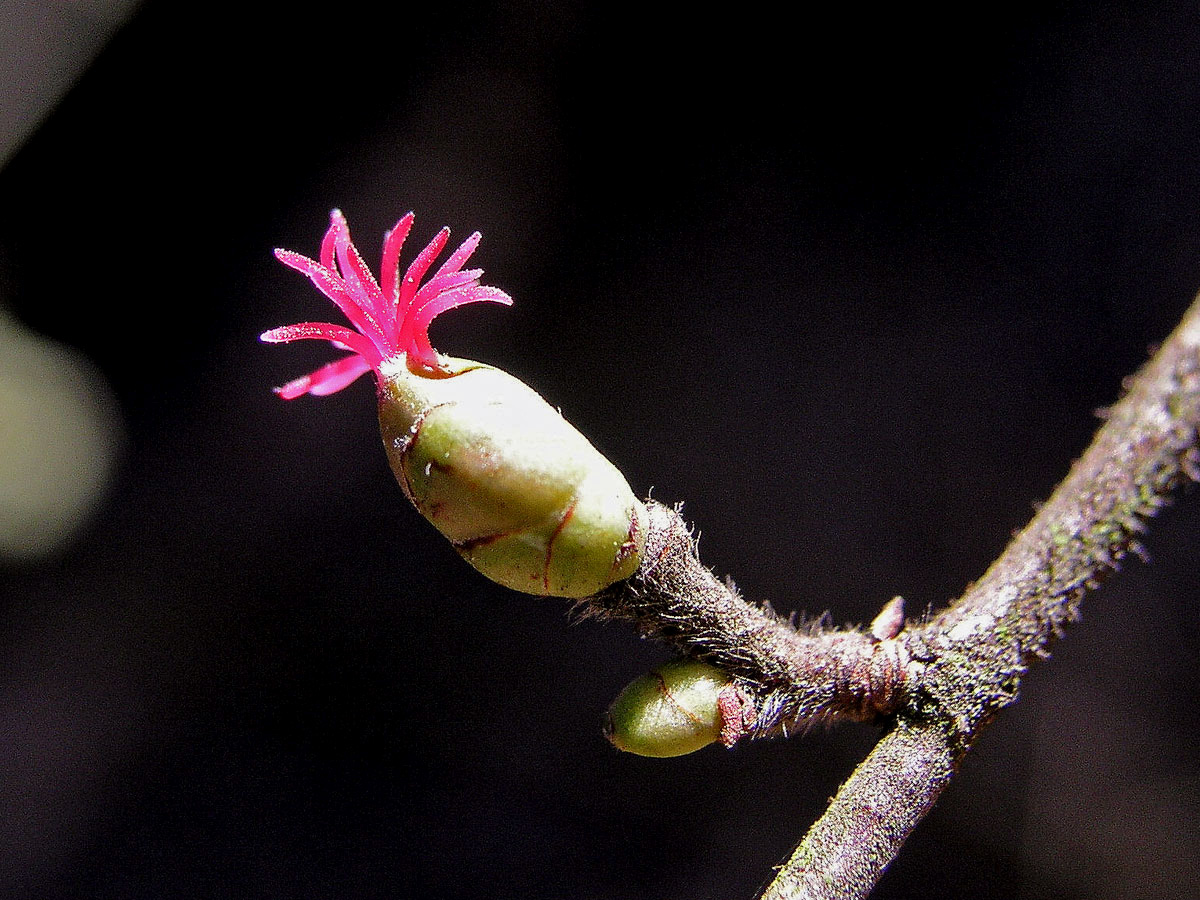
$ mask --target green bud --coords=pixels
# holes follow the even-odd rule
[[[605,735],[620,750],[647,757],[671,757],[691,753],[722,738],[721,695],[732,687],[732,680],[725,672],[691,658],[681,658],[664,664],[636,679],[626,686],[609,708],[605,723]]]
[[[644,546],[646,512],[619,471],[534,390],[500,369],[467,360],[442,356],[439,371],[413,371],[404,358],[385,360],[380,368],[379,416],[383,441],[394,474],[417,509],[448,538],[463,557],[486,576],[513,589],[534,594],[573,597],[587,596],[636,572]]]

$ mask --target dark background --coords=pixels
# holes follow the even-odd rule
[[[5,298],[29,326],[88,354],[118,395],[129,444],[109,499],[69,549],[42,562],[0,569],[0,896],[22,898],[753,898],[876,737],[862,726],[663,761],[617,754],[600,737],[599,716],[619,688],[665,655],[620,626],[570,625],[565,602],[514,595],[478,577],[405,502],[380,453],[369,378],[330,398],[280,402],[268,389],[333,357],[325,345],[260,346],[257,333],[280,323],[338,318],[331,304],[270,256],[275,245],[315,254],[331,207],[340,205],[373,267],[382,231],[415,208],[417,247],[442,224],[486,235],[476,260],[517,302],[449,314],[433,328],[438,349],[499,364],[536,386],[621,467],[637,491],[686,504],[707,562],[759,601],[861,623],[898,592],[915,612],[950,599],[981,572],[1088,443],[1095,417],[1200,289],[1200,12],[1192,2],[995,5],[936,15],[908,5],[806,13],[746,4],[668,14],[647,3],[335,4],[306,15],[296,3],[150,0],[0,174],[0,254]],[[1149,568],[1135,561],[1084,606],[1085,620],[1025,682],[1021,702],[994,725],[880,884],[876,897],[1157,898],[1191,894],[1200,857],[1200,730],[1194,713],[1200,657],[1200,499],[1194,491],[1152,525]]]

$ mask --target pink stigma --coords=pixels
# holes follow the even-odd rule
[[[400,252],[415,217],[410,211],[384,236],[381,278],[378,284],[350,239],[348,226],[342,213],[335,209],[321,246],[319,262],[292,251],[276,249],[275,256],[286,265],[306,275],[344,314],[354,329],[329,323],[308,322],[271,329],[260,336],[265,343],[283,343],[306,339],[321,339],[351,353],[275,390],[285,400],[308,394],[325,395],[341,390],[370,370],[379,375],[381,362],[406,355],[409,365],[436,372],[441,364],[427,334],[430,323],[442,312],[469,303],[488,301],[511,305],[512,299],[501,289],[478,284],[482,269],[462,269],[478,245],[482,235],[474,233],[448,257],[427,281],[424,277],[447,244],[450,229],[444,228],[416,257],[401,278],[399,267]]]

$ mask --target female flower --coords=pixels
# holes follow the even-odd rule
[[[476,231],[425,281],[425,276],[446,246],[450,230],[443,228],[400,276],[399,256],[414,219],[410,212],[384,238],[381,278],[377,283],[352,243],[344,216],[335,209],[317,261],[290,251],[275,250],[280,261],[306,275],[344,314],[354,328],[327,323],[308,322],[267,330],[260,339],[274,344],[306,339],[326,340],[349,354],[275,390],[285,399],[337,392],[370,370],[376,377],[381,432],[391,467],[406,495],[474,567],[499,583],[528,593],[575,597],[587,596],[635,572],[644,546],[645,510],[619,471],[555,410],[523,382],[492,366],[438,354],[429,342],[428,327],[436,316],[457,306],[483,301],[511,304],[511,298],[500,289],[479,284],[482,269],[462,269],[482,239]]]

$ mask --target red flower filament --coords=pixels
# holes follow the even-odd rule
[[[409,366],[436,372],[442,366],[427,334],[430,323],[443,312],[472,302],[489,301],[511,305],[512,299],[501,289],[478,284],[483,269],[462,269],[481,241],[481,233],[475,232],[455,250],[426,282],[420,283],[446,245],[451,231],[444,227],[416,257],[401,278],[398,259],[415,217],[410,211],[384,236],[380,284],[376,281],[350,239],[349,228],[340,210],[331,212],[331,224],[322,241],[319,262],[292,251],[276,249],[275,256],[286,265],[308,276],[315,286],[339,307],[354,329],[329,323],[307,322],[271,329],[260,336],[265,343],[284,343],[307,339],[327,340],[336,347],[352,353],[274,390],[287,400],[306,394],[325,395],[339,391],[370,370],[379,377],[382,362],[407,355]]]

